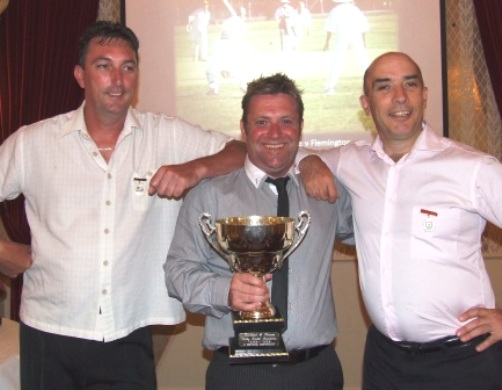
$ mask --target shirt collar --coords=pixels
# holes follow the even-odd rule
[[[445,137],[438,135],[434,130],[428,123],[424,122],[423,125],[423,130],[414,145],[413,150],[416,151],[443,151],[447,147],[445,144]]]
[[[246,156],[244,167],[246,174],[250,180],[256,188],[260,188],[268,177],[269,175],[257,167],[249,160],[248,156]],[[293,165],[289,170],[287,174],[296,185],[298,186],[298,180],[294,172]]]
[[[63,137],[74,132],[79,131],[89,135],[85,121],[84,114],[85,100],[80,106],[80,107],[73,112],[69,121],[65,125],[61,134],[61,137]],[[143,130],[138,119],[136,110],[131,107],[128,110],[121,137],[122,138],[126,136],[131,133],[133,129],[144,131]]]
[[[427,122],[424,121],[422,125],[422,130],[420,134],[416,140],[409,155],[411,155],[418,151],[440,151],[444,150],[446,146],[443,141],[444,141],[444,137],[438,135]],[[370,149],[370,153],[378,155],[381,158],[386,155],[383,148],[383,143],[378,135],[373,142]]]
[[[71,133],[78,131],[82,131],[87,133],[87,130],[84,117],[84,112],[85,100],[80,106],[80,107],[71,113],[71,118],[65,124],[62,132],[61,133],[61,138]]]

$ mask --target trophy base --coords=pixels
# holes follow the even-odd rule
[[[264,364],[287,362],[289,361],[289,355],[285,348],[285,346],[281,339],[279,346],[274,348],[266,347],[246,348],[240,347],[237,338],[231,338],[229,342],[229,360],[230,364],[255,364],[259,363]]]
[[[277,312],[274,317],[263,319],[244,319],[234,312],[233,315],[233,322],[235,337],[229,339],[229,354],[230,364],[274,363],[285,362],[289,361],[289,355],[286,349],[281,335],[281,331],[284,325],[284,320]]]

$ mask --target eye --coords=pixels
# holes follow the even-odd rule
[[[376,91],[387,91],[391,89],[390,85],[384,84],[380,85],[378,85],[376,89],[378,90]]]
[[[136,71],[137,67],[134,65],[125,65],[124,67],[124,71],[132,73]]]
[[[415,88],[419,86],[419,85],[418,81],[414,80],[410,80],[405,83],[405,87],[410,88]]]
[[[281,121],[283,125],[285,125],[290,126],[294,124],[294,121],[293,120],[289,118],[286,118]]]

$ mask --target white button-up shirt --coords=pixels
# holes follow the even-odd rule
[[[0,147],[0,200],[11,199],[22,193],[26,199],[26,212],[32,235],[33,266],[25,272],[20,317],[27,325],[47,332],[88,339],[108,341],[123,337],[140,327],[152,324],[175,324],[184,320],[185,316],[181,303],[167,296],[162,267],[168,251],[181,202],[147,195],[149,180],[161,165],[181,163],[219,151],[230,138],[222,134],[203,130],[179,119],[130,109],[122,132],[108,164],[104,160],[86,129],[82,105],[78,110],[23,127],[7,139]]]
[[[427,124],[424,129],[410,153],[395,162],[385,154],[379,137],[371,144],[363,141],[355,142],[333,150],[323,157],[351,194],[360,274],[360,285],[368,313],[377,328],[391,339],[424,342],[453,334],[463,324],[456,318],[466,310],[475,307],[494,308],[494,295],[482,256],[480,238],[487,220],[502,227],[502,165],[494,158],[436,134]]]

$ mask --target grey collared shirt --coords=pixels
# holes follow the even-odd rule
[[[204,181],[190,191],[184,202],[178,219],[174,236],[164,268],[169,295],[180,299],[187,310],[207,315],[203,344],[206,348],[213,349],[228,345],[229,340],[234,334],[230,310],[228,306],[228,296],[232,274],[227,263],[208,243],[199,225],[199,216],[204,212],[209,213],[213,220],[235,216],[276,215],[277,196],[265,181],[266,175],[259,182],[253,183],[250,177],[256,177],[256,166],[249,176],[244,168],[227,175]],[[339,185],[341,195],[335,204],[316,200],[307,196],[303,187],[294,174],[290,173],[293,178],[287,185],[290,204],[290,215],[296,219],[300,211],[305,210],[311,212],[311,224],[303,241],[289,258],[288,328],[283,336],[287,349],[301,349],[331,343],[337,334],[337,328],[331,281],[332,256],[335,237],[343,240],[352,238],[352,224],[350,200],[344,189]],[[251,164],[245,164],[248,171]]]

